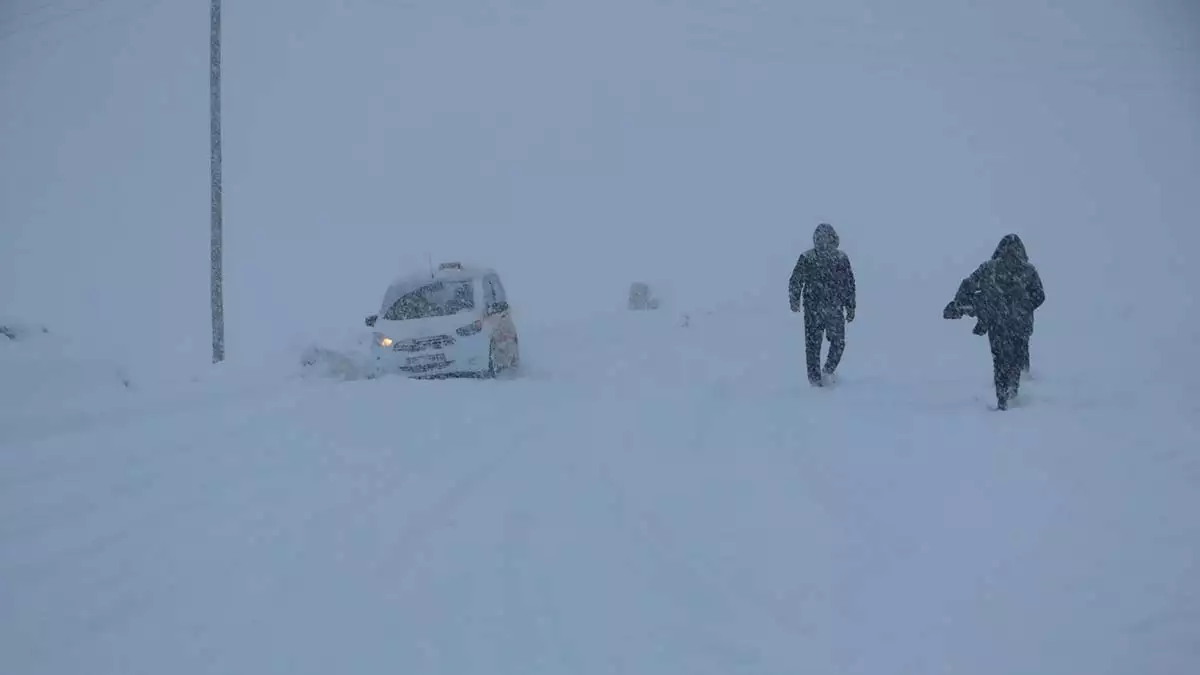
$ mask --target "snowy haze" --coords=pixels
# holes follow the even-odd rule
[[[1193,346],[1197,336],[1190,294],[1198,275],[1183,257],[1196,248],[1200,165],[1200,10],[1186,2],[967,3],[634,1],[329,2],[264,0],[225,7],[224,88],[227,307],[230,358],[252,358],[277,346],[282,333],[357,322],[376,306],[389,278],[433,259],[475,259],[501,269],[529,316],[585,315],[620,304],[632,278],[671,285],[677,302],[703,304],[757,296],[778,305],[788,268],[822,219],[836,224],[861,271],[864,321],[929,324],[959,280],[1008,230],[1022,233],[1045,276],[1053,308],[1044,317],[1091,330],[1113,319],[1135,327],[1140,342]],[[2,307],[21,316],[76,317],[114,337],[201,361],[208,356],[207,6],[113,0],[61,18],[31,1],[9,0],[0,14],[7,35],[0,44]],[[1121,325],[1090,336],[1130,350]]]
[[[1190,673],[1200,661],[1200,417],[1196,251],[1200,249],[1200,10],[1189,0],[1034,2],[723,0],[257,0],[224,6],[225,280],[229,368],[209,369],[208,3],[147,0],[3,0],[0,4],[0,320],[52,328],[34,341],[0,341],[0,671],[24,673],[132,672],[775,673]],[[292,377],[302,346],[359,332],[391,280],[433,260],[492,265],[503,275],[521,332],[524,372],[501,382],[327,381]],[[1032,344],[1033,375],[1014,411],[992,414],[987,342],[940,315],[958,285],[1009,231],[1020,233],[1048,291]],[[859,300],[838,388],[820,392],[803,385],[802,328],[786,306],[786,279],[820,221],[833,223],[858,275]],[[624,313],[628,284],[641,279],[663,294],[662,312]]]

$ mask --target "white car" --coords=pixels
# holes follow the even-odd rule
[[[383,299],[380,314],[366,317],[366,325],[375,329],[372,350],[380,370],[395,371],[416,376],[447,375],[472,375],[490,377],[517,366],[520,358],[518,336],[504,288],[496,271],[489,268],[471,268],[453,262],[441,264],[436,272],[414,275],[398,279],[390,285]]]

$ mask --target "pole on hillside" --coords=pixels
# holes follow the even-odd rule
[[[221,66],[221,5],[220,0],[211,0],[210,55],[210,161],[211,183],[211,244],[210,248],[211,268],[210,286],[212,322],[212,358],[214,364],[224,360],[223,267],[223,248],[222,233],[223,225],[220,78]]]

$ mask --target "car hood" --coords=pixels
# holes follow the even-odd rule
[[[454,335],[455,330],[468,325],[480,317],[469,311],[449,316],[404,320],[398,321],[382,319],[377,320],[374,330],[394,340],[401,340],[425,338],[441,335]]]

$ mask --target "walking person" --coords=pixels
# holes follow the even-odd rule
[[[1022,370],[1027,370],[1029,361],[1029,343],[1033,328],[1033,313],[1045,302],[1045,293],[1038,271],[1028,260],[1024,245],[1017,234],[1009,234],[1002,238],[992,258],[982,264],[968,277],[962,281],[954,298],[944,309],[943,316],[947,319],[957,319],[967,316],[976,317],[975,335],[988,335],[993,360],[994,380],[998,408],[1006,411],[1011,400],[1018,395]]]
[[[833,376],[841,361],[846,345],[846,323],[854,321],[856,305],[856,283],[850,260],[839,248],[840,242],[838,234],[830,224],[822,223],[815,228],[813,236],[813,248],[806,251],[799,257],[789,280],[789,299],[792,312],[803,311],[805,331],[805,348],[808,379],[813,386],[822,386]],[[821,368],[821,352],[826,338],[830,342],[825,367]]]
[[[1022,240],[1016,235],[1010,235],[1002,240],[993,254],[993,259],[998,259],[1009,249],[1025,263],[1029,263],[1029,256]],[[1034,321],[1034,312],[1030,311],[1029,315],[1028,334],[1025,339],[1020,352],[1021,370],[1024,374],[1029,374],[1031,369],[1029,344],[1033,333]],[[1040,288],[1040,278],[1038,282]]]

